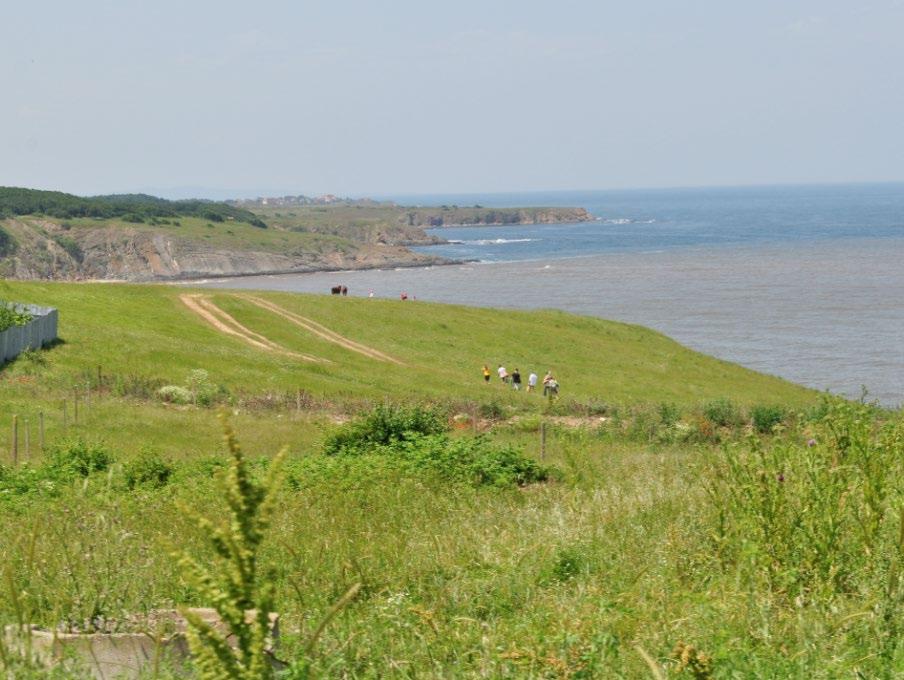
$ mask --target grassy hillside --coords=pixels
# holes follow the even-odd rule
[[[250,329],[290,350],[322,357],[331,363],[313,364],[257,349],[214,329],[179,300],[180,296],[197,291],[182,287],[88,284],[43,284],[6,282],[0,286],[0,297],[59,307],[62,343],[47,354],[55,375],[95,370],[99,365],[106,374],[152,376],[175,382],[191,369],[202,368],[230,389],[287,390],[303,389],[317,395],[373,398],[414,396],[484,398],[490,393],[503,396],[495,382],[488,388],[480,378],[481,365],[519,367],[521,372],[554,370],[568,398],[611,402],[666,401],[687,405],[726,396],[745,404],[774,400],[797,405],[813,400],[810,390],[690,351],[658,333],[640,327],[552,311],[526,312],[490,310],[419,302],[268,293],[256,296],[320,323],[350,339],[378,349],[399,359],[405,366],[376,361],[323,340],[249,301],[245,295],[218,291],[199,291]]]
[[[216,434],[216,426],[208,411],[178,407],[161,402],[156,393],[162,385],[184,385],[191,371],[204,370],[223,396],[218,402],[237,406],[238,418],[254,419],[277,404],[291,412],[299,397],[319,410],[347,412],[375,402],[425,400],[446,402],[466,411],[480,406],[534,413],[545,406],[539,394],[514,393],[494,379],[488,386],[482,382],[481,366],[519,368],[525,379],[532,369],[541,377],[551,368],[561,384],[561,400],[554,406],[563,414],[607,411],[632,404],[670,404],[690,410],[725,397],[739,405],[776,404],[797,408],[815,402],[814,392],[689,350],[658,333],[639,327],[553,311],[519,312],[389,300],[267,293],[254,296],[321,324],[344,337],[396,358],[401,364],[379,361],[328,341],[253,303],[245,294],[160,286],[0,282],[0,298],[54,306],[60,310],[60,344],[31,359],[26,357],[0,370],[0,422],[8,423],[15,413],[35,424],[44,410],[48,437],[61,434],[64,398],[71,426],[74,395],[90,387],[93,403],[80,424],[115,445],[150,442],[172,455],[189,455],[206,447],[183,435],[185,426]],[[271,341],[285,352],[265,350],[215,329],[182,301],[183,295],[202,295],[249,330]],[[307,442],[311,437],[272,412],[264,443]],[[325,360],[310,363],[292,353]],[[0,440],[0,455],[9,449],[8,441]]]
[[[386,300],[200,290],[181,287],[3,282],[0,298],[58,306],[62,343],[0,368],[0,421],[7,432],[13,414],[19,415],[19,465],[12,465],[9,438],[0,439],[0,566],[8,595],[0,599],[0,624],[30,622],[67,629],[113,629],[125,614],[181,604],[210,605],[171,556],[175,546],[212,565],[213,554],[185,507],[217,521],[224,517],[224,459],[214,407],[225,406],[250,458],[252,478],[262,479],[276,450],[288,444],[288,456],[275,488],[274,516],[259,557],[283,618],[280,656],[291,664],[291,678],[529,677],[536,678],[898,677],[904,669],[900,622],[904,616],[904,487],[904,424],[899,415],[841,401],[817,405],[814,392],[698,354],[644,328],[548,311],[515,312]],[[480,367],[503,362],[510,369],[555,371],[564,390],[557,403],[482,381]],[[379,441],[371,404],[401,402],[454,430]],[[47,677],[26,660],[4,651],[0,666],[10,677]],[[163,384],[192,392],[191,404],[164,403],[157,392]],[[338,453],[324,442],[347,441],[356,431],[375,438]],[[39,413],[45,416],[46,451],[37,450]],[[479,423],[445,419],[460,411],[480,416]],[[355,595],[337,615],[334,605],[353,586]],[[539,471],[519,483],[511,469]],[[23,432],[30,432],[30,456],[25,461]],[[75,392],[79,395],[79,423],[74,423]],[[397,423],[418,420],[403,410]]]

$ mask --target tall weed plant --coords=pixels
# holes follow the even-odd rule
[[[258,680],[274,677],[275,673],[269,648],[270,616],[273,611],[273,581],[259,571],[258,552],[268,526],[276,486],[274,477],[286,452],[281,452],[271,466],[268,478],[262,483],[254,482],[246,459],[225,416],[221,416],[224,425],[226,447],[230,457],[224,494],[228,509],[228,521],[219,526],[204,517],[196,517],[197,523],[217,557],[213,567],[206,567],[197,559],[185,554],[178,555],[178,562],[184,578],[194,586],[201,598],[213,607],[228,630],[228,635],[187,609],[183,612],[189,624],[187,637],[200,676],[206,680]]]
[[[869,405],[831,398],[823,416],[808,435],[773,439],[768,445],[752,434],[745,443],[723,447],[724,455],[712,467],[708,487],[715,552],[724,570],[735,570],[745,587],[793,608],[833,609],[843,603],[860,603],[874,622],[876,658],[891,664],[897,653],[904,598],[901,571],[904,554],[904,422],[899,418],[885,422],[878,411]],[[883,674],[890,666],[874,669]]]

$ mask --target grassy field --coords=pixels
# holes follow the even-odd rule
[[[77,233],[82,230],[110,228],[121,228],[155,234],[161,234],[222,248],[286,252],[300,251],[323,254],[336,251],[353,250],[355,246],[349,239],[329,234],[321,234],[275,229],[262,229],[246,222],[230,221],[215,223],[200,217],[182,216],[159,220],[152,223],[131,223],[115,218],[103,219],[80,217],[53,221],[65,225],[67,231]],[[47,218],[37,217],[20,217],[15,220],[31,226],[40,225]]]
[[[632,404],[668,402],[688,409],[725,396],[742,405],[777,403],[798,407],[815,401],[813,392],[688,350],[662,335],[640,327],[554,312],[513,312],[385,300],[266,293],[260,296],[290,311],[315,320],[346,337],[397,358],[404,366],[374,360],[323,340],[243,298],[226,292],[209,292],[212,301],[251,330],[289,350],[326,359],[329,363],[308,363],[283,354],[264,351],[214,329],[179,300],[193,290],[180,287],[92,284],[45,284],[6,282],[0,286],[0,297],[59,307],[61,344],[42,354],[43,365],[35,366],[26,358],[5,369],[0,384],[0,422],[9,422],[14,412],[36,424],[39,411],[45,411],[48,429],[61,425],[63,399],[73,402],[73,390],[83,391],[87,383],[96,392],[98,369],[103,385],[87,415],[112,443],[135,442],[136,413],[142,413],[147,439],[175,455],[172,427],[208,417],[148,398],[159,385],[182,385],[193,370],[206,370],[211,381],[238,400],[263,407],[269,402],[295,403],[299,394],[342,410],[381,400],[436,400],[535,411],[543,401],[536,394],[514,393],[495,381],[483,385],[481,366],[503,363],[511,370],[518,366],[526,379],[529,369],[541,375],[552,368],[563,388],[558,408],[566,415],[571,405],[599,410]],[[291,428],[278,421],[273,426],[281,438]],[[9,445],[0,439],[0,453]],[[241,417],[249,410],[237,408]]]
[[[258,473],[283,444],[289,451],[261,561],[271,575],[284,628],[280,655],[291,663],[287,677],[544,677],[900,677],[904,667],[898,624],[904,609],[901,580],[904,434],[899,415],[838,401],[822,404],[812,391],[689,351],[660,334],[638,327],[554,312],[514,312],[396,301],[262,293],[263,300],[403,363],[379,361],[306,331],[241,294],[167,286],[0,283],[0,298],[59,307],[61,343],[0,370],[0,423],[20,416],[19,466],[12,467],[8,440],[0,441],[0,537],[3,577],[0,620],[79,626],[174,604],[207,604],[185,581],[171,554],[175,545],[207,561],[211,551],[179,503],[215,519],[223,514],[223,452],[215,408],[225,407]],[[341,423],[385,402],[478,416],[476,439],[470,419],[459,419],[448,437],[488,457],[509,449],[551,470],[548,482],[487,484],[450,474],[457,461],[431,459],[426,438],[338,457],[322,453]],[[558,402],[481,381],[484,364],[554,371],[563,385]],[[214,328],[179,298],[196,294],[270,345],[265,350]],[[335,602],[355,583],[359,594],[307,645]],[[192,396],[188,404],[165,403],[157,392],[164,384],[180,387]],[[18,678],[42,672],[4,653],[2,664]],[[84,471],[73,467],[87,444],[102,451]],[[47,453],[36,451],[38,412],[45,414]],[[21,427],[29,418],[32,457],[24,464]],[[80,421],[73,424],[74,390],[79,393]],[[67,400],[67,432],[62,425],[62,400]],[[328,361],[301,361],[299,353]]]

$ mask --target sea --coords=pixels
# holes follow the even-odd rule
[[[587,208],[597,219],[586,223],[442,228],[430,231],[449,243],[415,249],[463,262],[424,268],[244,277],[203,282],[207,286],[326,293],[332,285],[347,285],[350,295],[399,298],[404,291],[410,299],[518,309],[551,308],[649,326],[696,350],[820,390],[895,407],[904,404],[904,183],[877,184],[475,194],[389,197],[405,205],[572,206]],[[600,357],[600,370],[605,370],[605,357]]]

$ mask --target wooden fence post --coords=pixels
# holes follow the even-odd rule
[[[13,466],[16,466],[18,462],[18,415],[12,415],[12,438],[11,449]]]
[[[30,459],[30,428],[29,419],[25,417],[24,422],[25,429],[24,436],[24,444],[25,456],[26,460]]]
[[[73,410],[74,414],[74,425],[78,425],[78,391],[76,388],[73,392],[74,402],[74,406]]]
[[[44,415],[43,411],[39,411],[39,446],[42,454],[44,450]]]
[[[540,459],[543,460],[545,459],[546,447],[546,422],[541,420],[540,429]]]

